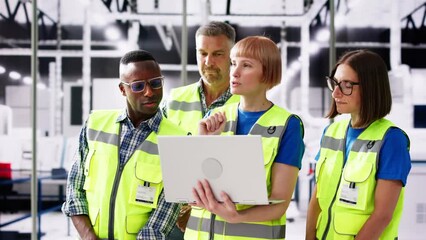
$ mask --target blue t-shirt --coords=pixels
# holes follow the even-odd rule
[[[275,158],[274,163],[281,163],[291,165],[297,167],[301,170],[301,161],[304,153],[305,147],[303,142],[302,131],[300,121],[297,117],[293,116],[289,119],[288,125],[281,141],[278,152]],[[254,112],[248,112],[238,109],[238,115],[236,135],[247,135],[255,123],[266,111]]]
[[[406,135],[398,128],[391,128],[385,135],[383,144],[379,154],[379,161],[376,179],[393,180],[400,180],[405,187],[407,179],[411,166],[411,160],[408,149],[407,150],[408,142]],[[348,128],[346,140],[346,152],[344,161],[346,162],[346,159],[354,142],[357,138],[365,129],[355,129],[350,126]],[[319,151],[315,159],[318,160],[319,158]],[[323,136],[325,132],[328,127],[324,129]]]

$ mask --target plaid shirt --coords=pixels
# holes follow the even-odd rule
[[[210,106],[207,106],[206,101],[206,100],[201,77],[200,79],[197,83],[199,95],[201,100],[202,114],[204,116],[211,110],[224,105],[232,95],[228,86],[228,88],[221,96],[214,101],[212,102]],[[162,110],[165,117],[166,116],[167,118],[167,105],[166,100],[163,104]]]
[[[67,189],[67,196],[66,201],[62,207],[63,213],[68,216],[81,215],[88,215],[88,204],[83,186],[85,181],[84,168],[86,158],[89,151],[87,140],[87,121],[80,132],[79,143],[79,147],[74,157],[74,162],[69,173]],[[127,112],[123,110],[123,113],[118,117],[116,122],[120,123],[122,127],[120,138],[119,160],[121,167],[127,162],[135,150],[146,138],[152,131],[158,133],[159,125],[162,119],[160,110],[151,118],[143,122],[136,129],[130,120],[127,116]],[[164,193],[162,192],[159,199],[157,208],[153,210],[148,221],[138,234],[137,239],[151,240],[166,239],[166,237],[174,226],[179,212],[179,204],[167,203],[164,198]]]

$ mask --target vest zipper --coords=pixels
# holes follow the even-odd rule
[[[211,213],[211,217],[210,220],[211,220],[210,224],[209,239],[209,240],[213,240],[214,238],[214,231],[215,219],[216,215]]]
[[[115,211],[115,207],[116,197],[120,181],[123,169],[124,169],[124,164],[123,166],[119,165],[119,167],[116,173],[113,186],[110,197],[110,205],[109,209],[110,209],[108,224],[108,239],[110,240],[114,240],[114,225]]]
[[[338,190],[340,185],[342,173],[343,173],[343,166],[342,169],[337,186],[336,191],[334,195],[333,199],[328,210],[328,219],[327,223],[322,239],[325,240],[326,240],[327,233],[328,234],[331,223],[332,215],[331,217],[332,211],[332,207],[336,199]]]
[[[346,137],[347,131],[343,140],[343,149],[341,150],[342,152],[343,157],[342,162],[341,170],[338,183],[336,187],[335,193],[332,201],[329,207],[328,212],[328,218],[327,223],[322,239],[325,240],[330,228],[332,217],[332,209],[333,205],[336,200],[337,194],[340,184],[343,172],[344,164],[346,157]]]

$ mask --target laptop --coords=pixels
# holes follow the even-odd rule
[[[207,179],[217,200],[223,201],[220,195],[221,190],[226,192],[235,203],[253,205],[263,205],[281,202],[285,200],[274,200],[268,199],[265,175],[261,136],[251,135],[217,136],[219,135],[204,135],[198,136],[190,135],[188,136],[158,136],[158,145],[163,177],[165,198],[167,202],[187,203],[191,203],[195,202],[192,193],[192,188],[196,186],[197,180]]]

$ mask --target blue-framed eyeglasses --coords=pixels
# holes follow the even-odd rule
[[[352,94],[354,84],[355,85],[361,85],[358,83],[346,80],[343,80],[339,82],[333,77],[326,76],[327,84],[329,90],[333,92],[336,86],[338,86],[340,90],[344,95],[348,96]]]
[[[129,83],[121,81],[121,85],[122,84],[129,86],[132,91],[132,92],[136,93],[144,91],[146,84],[150,84],[148,85],[153,89],[158,89],[162,88],[163,84],[164,76],[161,76],[153,78],[146,80],[142,80],[136,81]]]

